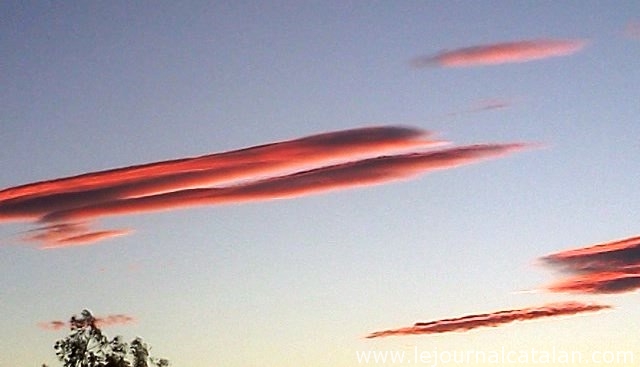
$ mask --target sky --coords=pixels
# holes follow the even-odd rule
[[[0,367],[58,365],[52,344],[67,334],[67,320],[87,307],[98,317],[106,335],[143,336],[156,356],[168,358],[174,366],[359,366],[358,353],[370,351],[581,351],[586,360],[595,352],[633,351],[636,364],[615,361],[607,365],[636,365],[640,359],[638,292],[640,285],[640,198],[637,194],[639,165],[640,5],[637,1],[577,1],[524,3],[507,1],[385,2],[346,1],[84,2],[6,1],[0,3],[0,253]],[[420,365],[416,359],[393,365]]]

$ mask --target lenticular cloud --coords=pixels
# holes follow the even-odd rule
[[[543,262],[560,270],[569,276],[547,287],[547,289],[554,292],[587,293],[597,294],[604,293],[620,293],[629,292],[640,289],[640,237],[631,237],[625,239],[603,243],[581,248],[559,252],[542,258]]]
[[[598,311],[611,308],[611,306],[595,304],[585,304],[577,302],[567,302],[546,305],[541,307],[535,307],[511,310],[506,310],[489,313],[470,315],[456,318],[444,319],[427,322],[417,322],[413,326],[374,332],[368,335],[367,338],[376,338],[380,337],[404,335],[437,334],[449,332],[463,332],[482,327],[496,327],[516,321],[520,321],[559,316]]]
[[[91,229],[92,221],[108,216],[142,213],[206,205],[217,205],[291,198],[332,191],[379,184],[409,178],[436,170],[447,169],[488,159],[501,157],[528,148],[523,143],[483,144],[446,148],[442,148],[443,142],[434,138],[427,132],[414,128],[391,126],[379,126],[337,131],[209,155],[165,161],[89,173],[27,184],[0,190],[0,221],[28,221],[38,225],[24,236],[24,240],[41,243],[41,248],[53,248],[82,245],[130,233],[128,229]]]
[[[467,47],[443,52],[430,56],[414,59],[414,65],[418,67],[430,66],[451,67],[467,67],[525,62],[553,57],[566,56],[578,52],[588,43],[583,40],[568,40],[540,39],[538,40],[530,40],[499,43]]]

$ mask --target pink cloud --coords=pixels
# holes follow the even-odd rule
[[[195,187],[203,187],[231,183],[263,176],[270,176],[311,167],[406,150],[423,149],[440,145],[442,141],[427,138],[428,133],[417,129],[391,126],[362,128],[319,134],[298,139],[258,146],[227,152],[121,168],[40,182],[0,190],[0,221],[37,218],[51,211],[109,201],[175,191]]]
[[[42,322],[41,322],[37,324],[39,328],[46,330],[56,331],[59,330],[66,328],[68,326],[66,322],[55,320],[56,321]]]
[[[128,199],[117,200],[55,212],[51,212],[41,219],[45,222],[72,221],[93,219],[105,216],[139,213],[202,205],[214,205],[290,198],[349,188],[374,185],[407,178],[432,171],[446,169],[477,162],[481,160],[500,157],[528,148],[526,144],[489,144],[458,147],[439,151],[378,157],[300,172],[289,175],[265,179],[227,187],[194,189]]]
[[[116,229],[112,230],[90,231],[71,236],[52,240],[51,239],[40,241],[44,244],[39,248],[44,249],[51,249],[65,247],[70,247],[86,245],[111,238],[127,235],[133,232],[132,230],[124,229]]]
[[[123,314],[115,314],[101,317],[97,317],[93,320],[96,326],[100,328],[119,325],[126,325],[130,324],[135,323],[136,319],[131,316]],[[72,327],[71,323],[58,320],[53,320],[55,321],[41,322],[37,324],[39,328],[46,330],[55,331]],[[81,323],[85,321],[84,319],[74,319],[74,327],[82,327]]]
[[[640,289],[640,269],[636,269],[635,272],[597,272],[573,276],[549,285],[547,289],[553,292],[584,293],[602,294],[625,293]]]
[[[628,238],[555,253],[544,257],[540,259],[546,264],[559,269],[565,274],[569,275],[546,288],[551,291],[558,292],[587,293],[619,293],[628,292],[640,289],[640,236]]]
[[[439,53],[431,56],[419,58],[414,61],[414,65],[420,67],[425,66],[458,67],[467,67],[502,64],[507,63],[518,63],[554,57],[565,56],[570,55],[579,51],[586,46],[587,42],[584,40],[567,40],[540,39],[536,40],[530,40],[500,43],[467,47]]]
[[[88,220],[109,216],[169,210],[202,205],[218,205],[289,198],[379,184],[409,178],[433,171],[505,156],[530,147],[524,144],[482,144],[442,149],[442,141],[430,138],[429,133],[413,128],[389,126],[361,128],[314,135],[301,138],[197,157],[165,161],[95,172],[12,187],[0,191],[0,221],[24,220],[39,224],[39,228],[29,231],[23,240],[40,242],[43,248],[56,248],[86,244],[130,233],[127,229],[98,230],[90,228]]]
[[[632,21],[627,24],[624,30],[624,35],[629,38],[636,39],[640,39],[640,21]]]
[[[292,140],[261,145],[237,150],[194,157],[171,160],[88,173],[75,176],[38,182],[0,190],[0,219],[8,219],[21,213],[14,213],[14,207],[28,207],[29,200],[44,196],[63,201],[77,198],[64,196],[59,198],[54,195],[74,193],[78,196],[87,192],[95,195],[91,190],[107,188],[106,192],[99,192],[106,200],[114,197],[131,196],[168,191],[179,188],[237,180],[261,174],[272,174],[279,171],[294,169],[338,161],[351,160],[376,154],[383,154],[405,149],[414,149],[440,145],[441,141],[429,139],[430,133],[415,128],[391,126],[382,126],[351,129],[314,135]],[[126,184],[135,184],[136,190],[128,191]],[[212,173],[213,177],[200,177],[203,171],[208,174]],[[37,203],[36,207],[40,207],[43,203]],[[123,190],[114,192],[114,188]]]
[[[374,338],[390,336],[405,335],[435,334],[451,332],[463,332],[482,327],[495,327],[514,322],[567,315],[572,315],[587,312],[593,312],[612,308],[611,306],[594,304],[585,304],[577,302],[567,302],[546,305],[541,307],[535,307],[511,310],[506,310],[489,313],[470,315],[456,318],[444,319],[427,322],[417,322],[413,326],[374,332],[368,335],[367,338]]]

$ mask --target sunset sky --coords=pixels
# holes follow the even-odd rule
[[[640,174],[640,2],[618,1],[513,2],[509,1],[326,2],[115,2],[4,1],[0,3],[0,253],[0,367],[58,365],[52,344],[67,334],[67,320],[85,308],[92,309],[108,336],[143,337],[156,356],[168,358],[175,367],[358,366],[358,351],[566,350],[582,352],[586,358],[595,351],[632,351],[640,364]]]

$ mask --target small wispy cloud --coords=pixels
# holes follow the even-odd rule
[[[577,40],[540,39],[536,40],[528,40],[481,45],[462,48],[442,52],[434,55],[413,59],[413,65],[417,67],[433,66],[448,67],[467,67],[504,64],[507,63],[519,63],[548,58],[571,55],[583,49],[587,45],[587,40]]]
[[[619,293],[628,292],[640,289],[640,236],[628,238],[555,253],[541,258],[542,262],[558,269],[569,276],[547,287],[549,291],[558,292],[589,293]]]
[[[0,191],[0,221],[28,221],[39,225],[24,236],[24,240],[40,242],[43,248],[56,248],[86,244],[130,233],[127,229],[96,230],[89,227],[90,221],[109,216],[168,210],[205,205],[217,205],[291,198],[332,191],[379,184],[409,178],[436,170],[447,169],[488,159],[501,157],[531,147],[521,143],[487,144],[442,148],[444,142],[432,138],[430,133],[414,128],[390,126],[362,128],[332,132],[226,152],[102,171],[17,186]]]
[[[44,249],[74,246],[79,246],[89,244],[109,238],[128,234],[133,231],[128,229],[112,230],[92,230],[87,222],[71,222],[67,223],[61,223],[42,226],[33,230],[29,230],[23,238],[24,241],[33,242],[39,242],[43,244],[40,248]]]
[[[477,112],[495,110],[508,108],[513,104],[512,101],[504,99],[483,99],[485,100],[478,101],[475,106],[468,110],[470,112]]]
[[[476,113],[495,110],[505,109],[510,107],[514,104],[511,100],[500,98],[494,98],[490,99],[483,99],[476,101],[466,108],[458,111],[449,112],[441,117],[448,117],[448,118],[461,116],[463,115]]]
[[[48,330],[55,331],[67,328],[69,324],[67,322],[56,320],[52,321],[46,322],[41,322],[37,324],[39,328],[43,329],[44,330]]]
[[[100,328],[119,325],[124,325],[131,324],[136,322],[135,318],[131,316],[123,314],[114,314],[95,318],[95,325]],[[41,322],[36,325],[43,330],[48,330],[55,331],[72,327],[71,324],[72,323],[58,320],[53,320],[55,321]]]
[[[53,240],[49,239],[44,241],[40,240],[43,244],[40,248],[43,249],[52,249],[62,247],[83,246],[107,239],[127,235],[133,232],[131,229],[113,229],[111,230],[104,230],[83,232],[79,234]]]
[[[392,336],[430,334],[437,334],[451,332],[463,332],[482,327],[496,327],[516,321],[520,321],[579,314],[579,313],[594,312],[612,308],[610,305],[591,304],[587,304],[576,302],[559,303],[549,304],[544,306],[510,310],[506,310],[489,313],[471,315],[455,318],[444,319],[427,322],[417,322],[413,326],[374,332],[368,335],[367,338],[374,338]]]
[[[628,22],[624,29],[623,33],[626,37],[640,40],[640,20]]]

